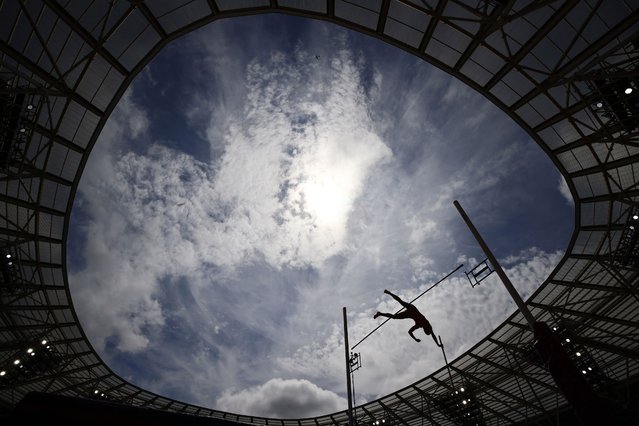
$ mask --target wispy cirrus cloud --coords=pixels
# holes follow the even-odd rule
[[[134,104],[129,93],[122,109],[115,113],[95,151],[84,178],[81,195],[88,220],[85,227],[87,265],[71,276],[75,299],[85,327],[98,348],[116,347],[115,359],[128,351],[144,358],[168,343],[166,330],[178,322],[190,325],[186,333],[198,335],[196,319],[204,322],[213,333],[196,339],[193,352],[185,357],[196,363],[209,352],[212,359],[208,370],[225,376],[230,366],[236,375],[252,361],[242,353],[266,349],[278,338],[287,319],[280,304],[294,302],[301,287],[316,284],[314,271],[329,259],[349,249],[346,238],[349,216],[374,166],[391,158],[391,152],[374,131],[360,79],[360,68],[346,48],[331,57],[329,66],[320,72],[309,54],[297,49],[291,57],[277,51],[263,62],[249,62],[246,75],[247,97],[240,119],[228,118],[223,155],[213,161],[203,161],[148,139],[138,149],[127,151],[125,142],[143,138],[143,132],[131,132],[130,118],[147,116],[142,106]],[[187,286],[192,298],[188,309],[173,306],[166,300],[167,286]],[[219,379],[217,386],[234,386],[238,378]],[[166,384],[161,377],[149,373],[148,383]],[[291,281],[276,283],[275,272]]]
[[[535,228],[530,199],[557,185],[538,179],[521,200],[521,190],[541,166],[538,149],[497,109],[465,87],[432,70],[416,67],[412,57],[401,63],[368,59],[371,50],[354,37],[321,22],[297,32],[299,39],[274,35],[269,27],[252,27],[246,46],[260,46],[255,55],[233,43],[246,28],[210,27],[169,51],[175,59],[159,58],[125,96],[105,129],[84,174],[79,203],[86,258],[70,275],[74,301],[87,334],[115,369],[141,385],[183,400],[251,414],[297,417],[344,409],[341,307],[348,306],[352,340],[374,328],[374,310],[395,310],[394,302],[382,297],[385,286],[407,297],[415,295],[461,260],[480,256],[450,206],[457,196],[472,209],[477,221],[497,243],[497,252],[512,258],[506,263],[522,293],[529,294],[544,278],[561,256],[553,245],[532,251],[529,232],[507,225],[519,203],[530,210],[530,228]],[[452,354],[459,354],[515,309],[492,282],[469,293],[464,278],[455,277],[419,302]],[[366,399],[399,388],[441,366],[440,352],[428,338],[418,345],[405,334],[410,324],[392,321],[362,348],[366,367],[358,373],[358,384]],[[194,70],[177,79],[162,80],[176,65]],[[175,117],[171,130],[161,117]],[[307,34],[324,34],[324,42]]]

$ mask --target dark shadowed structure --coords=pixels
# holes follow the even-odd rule
[[[300,426],[342,425],[348,422],[346,411],[305,419],[282,420],[227,413],[168,399],[137,387],[112,372],[92,349],[74,313],[66,273],[66,239],[73,200],[88,157],[109,115],[136,74],[171,40],[218,19],[249,14],[279,12],[326,20],[381,39],[444,70],[480,92],[517,122],[549,156],[568,184],[575,201],[575,229],[564,259],[526,303],[536,320],[547,322],[593,389],[623,414],[636,401],[639,372],[639,157],[639,11],[632,1],[422,0],[265,0],[93,1],[79,2],[2,0],[0,6],[0,401],[8,411],[30,392],[42,392],[17,405],[15,416],[39,405],[54,413],[59,402],[76,411],[113,414],[121,424],[143,412],[171,424],[173,413],[202,417],[261,425]],[[389,423],[416,426],[426,424],[569,424],[572,420],[567,404],[544,364],[532,348],[534,338],[519,311],[450,364],[451,380],[444,366],[431,375],[379,399],[354,408],[356,421],[361,424]]]

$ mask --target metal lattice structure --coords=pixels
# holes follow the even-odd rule
[[[526,303],[536,318],[554,326],[569,352],[600,394],[622,405],[628,403],[625,389],[635,385],[639,376],[639,131],[639,4],[630,0],[258,0],[36,1],[4,0],[0,2],[0,299],[0,392],[0,400],[9,407],[31,390],[90,398],[96,397],[133,405],[256,424],[311,426],[347,424],[346,411],[310,419],[276,420],[226,413],[171,400],[139,388],[114,374],[94,352],[75,316],[66,275],[66,239],[73,200],[86,160],[109,115],[135,75],[172,39],[218,19],[247,14],[278,12],[326,20],[372,36],[410,52],[468,84],[506,112],[540,145],[564,176],[575,199],[575,230],[562,262]],[[453,385],[444,368],[407,387],[355,409],[358,423],[429,424],[510,424],[549,418],[567,404],[544,366],[530,349],[533,336],[517,312],[463,355],[450,363]]]

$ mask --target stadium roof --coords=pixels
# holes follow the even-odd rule
[[[87,158],[113,108],[138,72],[172,39],[218,19],[258,13],[279,12],[326,20],[372,36],[411,53],[455,76],[499,106],[539,144],[565,178],[575,199],[575,229],[564,259],[526,303],[536,319],[555,327],[569,353],[596,390],[621,404],[628,403],[622,390],[639,379],[639,123],[639,13],[632,1],[422,0],[321,0],[37,1],[4,0],[0,5],[0,267],[0,371],[0,401],[10,407],[31,391],[105,399],[133,405],[256,424],[312,426],[348,423],[346,411],[305,419],[279,420],[232,414],[171,400],[137,387],[112,372],[91,347],[74,312],[66,274],[66,240],[73,201]],[[464,354],[449,363],[453,384],[445,367],[417,382],[355,409],[358,423],[386,422],[407,425],[463,423],[465,416],[483,424],[521,423],[555,416],[567,404],[544,365],[539,362],[531,347],[533,336],[520,312],[513,315]]]

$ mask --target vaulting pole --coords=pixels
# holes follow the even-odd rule
[[[351,382],[351,372],[349,352],[348,330],[347,323],[347,314],[346,307],[343,307],[344,338],[345,340],[345,353],[346,375],[347,383],[348,405],[348,412],[349,426],[354,426],[353,415],[352,387]]]
[[[501,266],[465,212],[458,201],[455,199],[454,204],[461,216],[494,268],[504,285],[526,320],[531,330],[534,330],[535,319],[517,291],[501,267]]]

